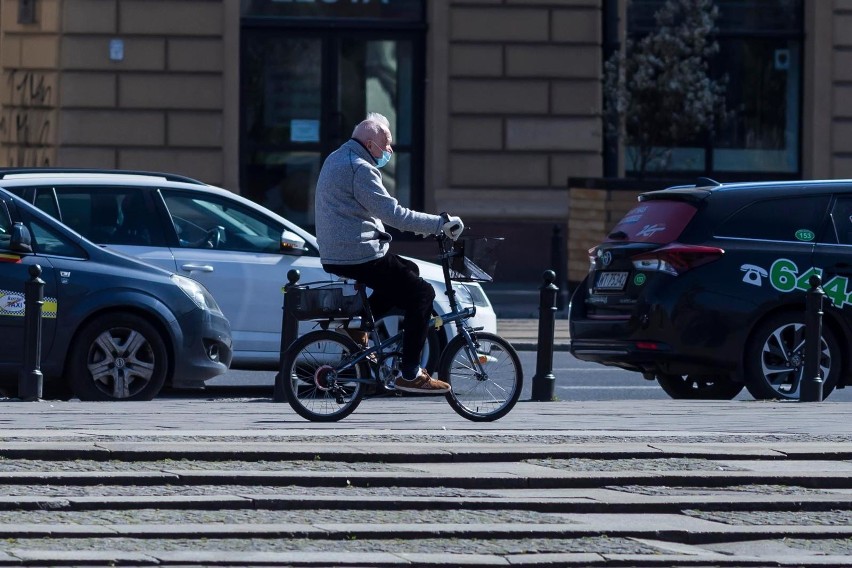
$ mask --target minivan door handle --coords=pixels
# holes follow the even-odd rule
[[[197,271],[207,273],[213,272],[214,268],[210,265],[190,264],[185,264],[181,266],[182,270],[189,272]]]

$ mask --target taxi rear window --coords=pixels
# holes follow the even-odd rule
[[[659,244],[665,244],[677,240],[683,230],[691,220],[697,210],[695,206],[689,203],[678,201],[655,200],[641,203],[629,211],[610,232],[606,240],[608,242],[641,242]]]

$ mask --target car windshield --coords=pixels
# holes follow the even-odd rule
[[[641,203],[629,211],[610,232],[606,240],[608,242],[639,242],[661,244],[669,243],[677,239],[695,214],[696,208],[688,203],[679,201],[655,200]]]
[[[228,203],[227,201],[208,197],[198,197],[182,194],[175,194],[164,191],[164,198],[179,238],[182,247],[209,247],[207,234],[218,227],[222,229],[224,239],[214,247],[226,250],[238,250],[254,252],[279,252],[282,228],[263,221],[242,208]]]

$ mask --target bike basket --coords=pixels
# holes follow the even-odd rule
[[[325,283],[313,285],[297,286],[287,291],[287,294],[294,294],[295,298],[292,302],[294,316],[299,320],[334,319],[347,319],[363,315],[365,308],[362,295],[356,291],[352,284],[342,283]]]
[[[453,244],[454,255],[451,259],[450,266],[450,275],[452,280],[467,282],[491,282],[496,269],[497,259],[496,251],[497,247],[504,239],[500,237],[463,237]]]

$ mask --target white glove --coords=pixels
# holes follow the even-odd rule
[[[454,241],[457,240],[464,229],[464,224],[460,218],[456,216],[449,216],[448,221],[443,224],[442,229],[445,235]]]

